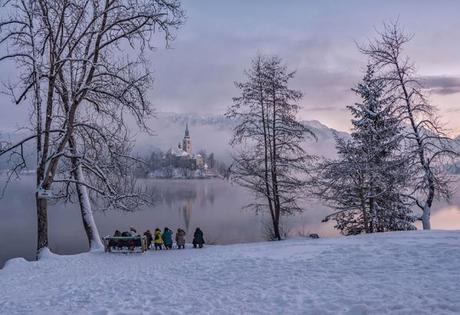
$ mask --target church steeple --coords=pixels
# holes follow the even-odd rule
[[[186,123],[185,136],[185,137],[189,137],[190,135],[189,134],[188,123]]]
[[[191,140],[188,125],[188,123],[186,123],[186,126],[185,133],[183,141],[182,150],[190,154],[191,154],[192,150],[191,144]]]

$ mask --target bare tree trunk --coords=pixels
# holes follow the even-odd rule
[[[268,121],[266,118],[267,114],[265,108],[265,101],[263,87],[262,83],[259,80],[259,92],[261,96],[259,101],[261,108],[262,123],[264,142],[264,181],[266,192],[267,200],[271,217],[273,224],[275,221],[275,214],[274,210],[272,197],[272,193],[270,189],[269,176],[269,160],[268,151],[269,145],[267,125]],[[261,61],[259,56],[258,65],[260,71]],[[276,236],[276,229],[275,224],[274,223],[274,232]]]
[[[434,193],[435,187],[434,189],[434,184],[431,184],[429,188],[428,196],[423,208],[422,221],[422,225],[424,230],[430,230],[431,228],[430,217],[431,213],[431,209],[432,203],[434,199]]]
[[[403,91],[404,98],[410,122],[415,138],[417,145],[417,149],[421,166],[422,166],[426,177],[428,182],[429,190],[423,209],[422,217],[423,229],[427,230],[431,229],[430,218],[431,211],[431,207],[434,197],[434,191],[435,189],[430,169],[425,158],[425,148],[422,142],[419,129],[418,124],[416,124],[412,108],[412,104],[410,98],[402,72],[398,62],[395,62],[395,66],[398,74],[398,78]]]
[[[43,147],[38,148],[37,153],[42,155],[38,157],[39,163],[37,173],[37,188],[45,190],[49,189],[51,183],[46,183],[44,179],[50,175],[46,173],[48,157],[50,146],[50,133],[53,117],[53,105],[55,81],[54,74],[54,58],[52,53],[50,51],[50,62],[51,66],[48,74],[50,78],[48,85],[48,89],[46,101],[46,111],[44,135],[43,143]],[[42,249],[48,246],[48,241],[47,228],[48,224],[47,217],[47,209],[48,203],[46,199],[38,199],[38,192],[37,194],[37,219],[38,223],[37,238],[37,260]],[[39,140],[41,143],[41,135],[42,131],[40,131]],[[41,119],[41,113],[39,113],[37,119]]]
[[[282,240],[279,225],[279,215],[274,217],[276,218],[273,221],[274,237],[278,240]]]
[[[85,186],[80,183],[85,183],[85,179],[81,165],[78,160],[77,155],[75,139],[71,135],[69,142],[69,147],[73,156],[71,159],[72,167],[72,175],[77,183],[75,184],[79,203],[83,226],[88,240],[88,244],[91,251],[95,251],[102,250],[103,246],[93,215],[91,204],[89,198],[89,194],[86,186]]]
[[[73,175],[75,179],[78,183],[76,185],[77,193],[79,201],[81,214],[84,227],[88,240],[90,251],[98,251],[103,249],[103,245],[100,236],[94,219],[91,205],[87,188],[79,183],[85,182],[83,171],[81,165],[77,165]]]
[[[33,13],[28,16],[31,45],[33,56],[32,64],[33,76],[33,81],[34,101],[36,116],[36,189],[40,189],[44,176],[44,165],[42,162],[43,157],[42,154],[42,118],[42,101],[40,85],[39,67],[37,65],[38,56],[37,51],[35,48],[34,25]],[[42,249],[48,246],[48,233],[47,210],[47,199],[39,199],[38,192],[37,190],[36,195],[37,229],[37,236],[36,259],[38,260],[40,252]]]
[[[276,237],[278,237],[276,233],[277,227],[275,223],[276,219],[275,211],[272,198],[272,192],[270,188],[269,173],[268,157],[267,132],[265,117],[264,110],[262,109],[263,122],[264,140],[264,164],[265,168],[264,173],[264,179],[267,198],[267,200],[271,217],[272,221],[274,225],[274,232]]]
[[[44,176],[44,171],[43,166],[41,163],[37,165],[36,174],[36,190],[37,190],[35,195],[36,199],[37,227],[37,236],[36,257],[38,261],[41,251],[48,246],[48,232],[47,209],[47,200],[39,197],[38,189],[40,189]],[[39,155],[41,151],[41,130],[37,130],[37,162],[42,158]]]
[[[363,204],[364,220],[365,229],[366,233],[372,233],[374,232],[372,224],[368,224],[367,214],[367,210],[364,202]],[[371,219],[375,218],[374,200],[375,199],[371,198],[369,200],[369,216]]]
[[[278,188],[277,169],[276,164],[277,166],[276,135],[277,126],[276,124],[277,116],[276,118],[277,112],[276,91],[275,82],[272,82],[272,130],[271,138],[272,142],[270,146],[271,168],[271,175],[273,191],[273,197],[275,212],[275,218],[273,222],[274,226],[274,230],[275,236],[278,240],[282,240],[279,228],[280,216],[281,211],[280,204]]]
[[[48,232],[47,209],[47,200],[42,198],[38,198],[38,192],[36,192],[36,198],[37,220],[37,238],[36,257],[37,261],[42,250],[48,246]]]

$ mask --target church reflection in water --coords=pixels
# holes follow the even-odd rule
[[[183,192],[179,194],[182,198],[175,203],[179,213],[180,219],[183,224],[187,234],[189,233],[191,228],[196,228],[191,226],[192,218],[192,212],[194,208],[200,208],[201,215],[204,210],[211,209],[214,205],[215,197],[215,193],[213,188],[206,185],[200,187],[196,187],[193,191]],[[174,207],[171,203],[170,208]]]
[[[192,200],[189,200],[185,202],[184,203],[179,209],[179,213],[180,212],[184,221],[184,223],[185,229],[187,234],[189,234],[191,216],[192,212],[192,204],[193,204]]]

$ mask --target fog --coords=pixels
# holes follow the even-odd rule
[[[140,232],[150,229],[169,227],[174,230],[181,226],[188,232],[187,241],[191,241],[190,236],[198,226],[204,230],[207,244],[224,244],[265,240],[265,226],[268,221],[266,214],[256,214],[252,211],[241,209],[252,200],[252,195],[240,187],[220,179],[204,180],[147,180],[142,181],[147,185],[153,185],[158,193],[156,204],[152,207],[144,208],[130,213],[115,211],[102,212],[95,209],[95,219],[102,236],[112,234],[115,229],[126,230],[132,225]],[[34,184],[34,175],[29,175],[12,182],[0,204],[0,267],[9,258],[20,256],[30,260],[34,259],[36,231],[36,219],[33,188]],[[85,251],[88,249],[78,208],[74,205],[56,204],[49,207],[49,246],[52,251],[61,254],[73,254]],[[292,237],[317,232],[321,237],[338,236],[338,231],[333,228],[333,222],[321,223],[321,219],[331,211],[317,202],[307,201],[303,203],[304,213],[285,219],[283,223],[284,228]],[[460,229],[460,199],[457,195],[450,205],[440,204],[432,216],[432,228],[437,229]]]
[[[197,226],[203,228],[208,243],[222,244],[259,241],[264,239],[264,232],[268,217],[263,214],[256,215],[253,211],[241,209],[252,201],[252,195],[240,187],[227,181],[214,179],[212,180],[144,180],[144,184],[153,186],[158,194],[156,205],[130,213],[114,211],[106,212],[95,209],[95,219],[102,235],[112,234],[115,229],[126,230],[132,225],[142,232],[148,229],[169,227],[174,230],[181,227],[187,230],[189,237]],[[217,158],[228,163],[231,159],[229,142],[232,124],[221,115],[208,115],[159,113],[155,125],[156,135],[135,134],[136,152],[147,157],[154,148],[166,150],[177,145],[182,139],[186,122],[189,123],[193,151],[205,150],[209,153],[214,152]],[[34,194],[34,175],[25,175],[21,179],[12,181],[0,203],[0,267],[8,258],[21,256],[33,260],[35,251],[36,221]],[[60,203],[49,206],[49,245],[52,251],[62,254],[73,254],[88,250],[78,208],[74,205]],[[317,232],[322,237],[340,235],[333,227],[333,222],[321,223],[321,221],[331,210],[317,202],[306,200],[302,205],[305,210],[303,214],[288,218],[283,222],[284,228],[292,236]],[[334,134],[338,132],[316,121],[304,122],[318,135],[318,142],[305,141],[305,149],[311,154],[330,157],[335,156],[335,145]],[[460,194],[457,194],[450,204],[436,204],[436,208],[432,216],[432,227],[440,229],[460,229]],[[338,133],[343,137],[347,137],[347,133]]]
[[[268,218],[264,213],[257,214],[243,207],[252,201],[251,194],[238,186],[220,179],[202,180],[160,180],[146,179],[143,183],[154,187],[157,192],[156,203],[153,207],[146,207],[133,212],[110,211],[104,212],[95,209],[95,219],[102,236],[111,234],[117,229],[123,231],[133,225],[139,232],[167,227],[175,230],[179,227],[184,228],[188,235],[187,241],[191,241],[190,236],[197,226],[204,231],[207,244],[223,244],[258,241],[264,240],[264,233]],[[4,198],[0,200],[0,216],[5,219],[0,222],[0,266],[8,258],[20,256],[30,259],[34,258],[36,230],[36,219],[33,189],[34,176],[30,175],[12,183]],[[78,208],[74,205],[61,203],[49,206],[49,247],[54,252],[62,254],[79,253],[88,249]],[[304,204],[312,210],[302,215],[285,220],[284,225],[292,234],[301,231],[308,233],[319,233],[323,235],[338,235],[328,224],[320,224],[325,208],[318,205]]]

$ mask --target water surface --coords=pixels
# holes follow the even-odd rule
[[[174,230],[180,227],[187,231],[188,242],[196,227],[202,228],[208,243],[219,244],[260,241],[265,239],[265,229],[269,219],[265,213],[256,215],[253,211],[241,209],[251,201],[253,196],[237,185],[219,179],[203,180],[148,180],[143,182],[148,185],[152,185],[157,190],[157,201],[154,206],[127,213],[118,211],[101,212],[95,209],[95,219],[102,236],[112,234],[115,229],[123,231],[132,226],[141,232],[158,227],[162,229],[166,226]],[[13,182],[9,187],[3,199],[0,199],[0,267],[9,258],[21,256],[33,260],[36,241],[36,220],[34,194],[34,178],[31,174]],[[53,252],[64,254],[79,253],[88,249],[78,208],[74,205],[56,204],[49,207],[49,246]],[[316,202],[306,201],[302,204],[306,210],[301,214],[285,219],[283,227],[291,235],[304,235],[317,232],[321,237],[340,235],[333,227],[333,222],[321,223],[322,219],[330,210]],[[460,198],[458,195],[451,205],[440,205],[440,209],[433,212],[432,225],[434,229],[460,229]]]

